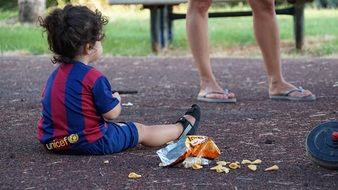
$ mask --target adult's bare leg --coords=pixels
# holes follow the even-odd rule
[[[281,68],[280,49],[279,29],[278,28],[274,4],[274,0],[248,0],[253,12],[253,21],[254,29],[256,40],[260,48],[262,53],[265,66],[267,72],[269,87],[269,95],[272,95],[284,93],[297,88],[295,86],[287,82],[283,77]],[[300,97],[312,95],[312,93],[308,90],[304,90],[303,92],[295,91],[289,94],[291,96],[296,96]]]
[[[209,54],[208,29],[208,10],[213,0],[188,0],[188,9],[186,18],[186,22],[187,34],[190,47],[193,57],[198,69],[200,80],[200,87],[199,96],[202,96],[208,93],[215,92],[220,92],[218,93],[213,93],[208,95],[208,97],[213,98],[223,99],[234,98],[236,94],[230,93],[226,94],[217,82],[212,70]]]

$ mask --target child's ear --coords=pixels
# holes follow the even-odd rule
[[[94,49],[92,45],[90,43],[86,43],[83,47],[83,54],[87,55],[91,54]]]
[[[90,48],[88,43],[86,43],[83,47],[83,53],[84,55],[88,55],[89,53],[89,49],[90,51],[89,47]]]

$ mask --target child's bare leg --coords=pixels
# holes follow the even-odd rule
[[[181,123],[172,124],[164,125],[155,125],[147,126],[139,123],[135,123],[136,126],[138,130],[139,138],[139,143],[146,146],[159,146],[163,145],[168,142],[175,140],[181,135],[183,131],[183,127]],[[195,122],[195,118],[189,115],[185,115],[184,117],[192,124],[196,123]]]

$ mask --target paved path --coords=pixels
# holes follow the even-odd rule
[[[62,156],[47,153],[35,138],[36,124],[39,116],[40,106],[39,101],[40,91],[44,82],[53,68],[47,57],[0,57],[0,189],[211,189],[333,189],[338,187],[338,171],[331,171],[318,167],[311,162],[305,152],[305,140],[308,133],[314,126],[324,121],[338,118],[338,59],[299,59],[285,60],[283,66],[287,80],[312,90],[319,99],[315,102],[291,102],[272,101],[268,99],[266,78],[261,60],[247,59],[216,58],[212,60],[216,75],[222,85],[236,92],[239,101],[235,104],[216,104],[200,103],[203,116],[200,129],[200,134],[213,137],[222,152],[218,160],[237,161],[244,159],[260,159],[264,161],[254,173],[243,167],[228,174],[221,174],[211,171],[208,167],[198,170],[179,168],[160,168],[155,148],[146,148],[139,146],[133,150],[118,154],[101,156]],[[127,121],[131,120],[147,124],[166,123],[174,122],[191,104],[195,103],[198,90],[198,76],[190,58],[106,58],[94,65],[106,74],[115,88],[124,90],[135,89],[140,93],[136,95],[126,95],[122,97],[125,103],[131,102],[134,106],[124,107],[120,120]],[[276,163],[280,168],[278,172],[266,173],[263,169]],[[141,174],[143,178],[136,180],[127,179],[127,175],[133,171]],[[108,164],[103,163],[108,160]]]

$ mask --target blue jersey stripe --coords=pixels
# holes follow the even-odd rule
[[[59,70],[59,68],[57,68],[50,76],[47,81],[44,92],[43,98],[41,102],[43,105],[42,114],[44,118],[42,127],[44,132],[42,137],[40,140],[41,142],[45,142],[51,139],[53,139],[53,136],[54,128],[52,127],[53,123],[51,113],[51,94],[53,86],[53,83],[57,74]]]
[[[73,67],[69,74],[66,84],[65,106],[67,107],[67,113],[68,133],[71,134],[82,132],[84,128],[85,124],[84,120],[82,106],[81,108],[82,102],[82,92],[83,88],[82,81],[83,79],[90,69],[91,68],[85,67],[84,68],[82,64],[73,63]]]

